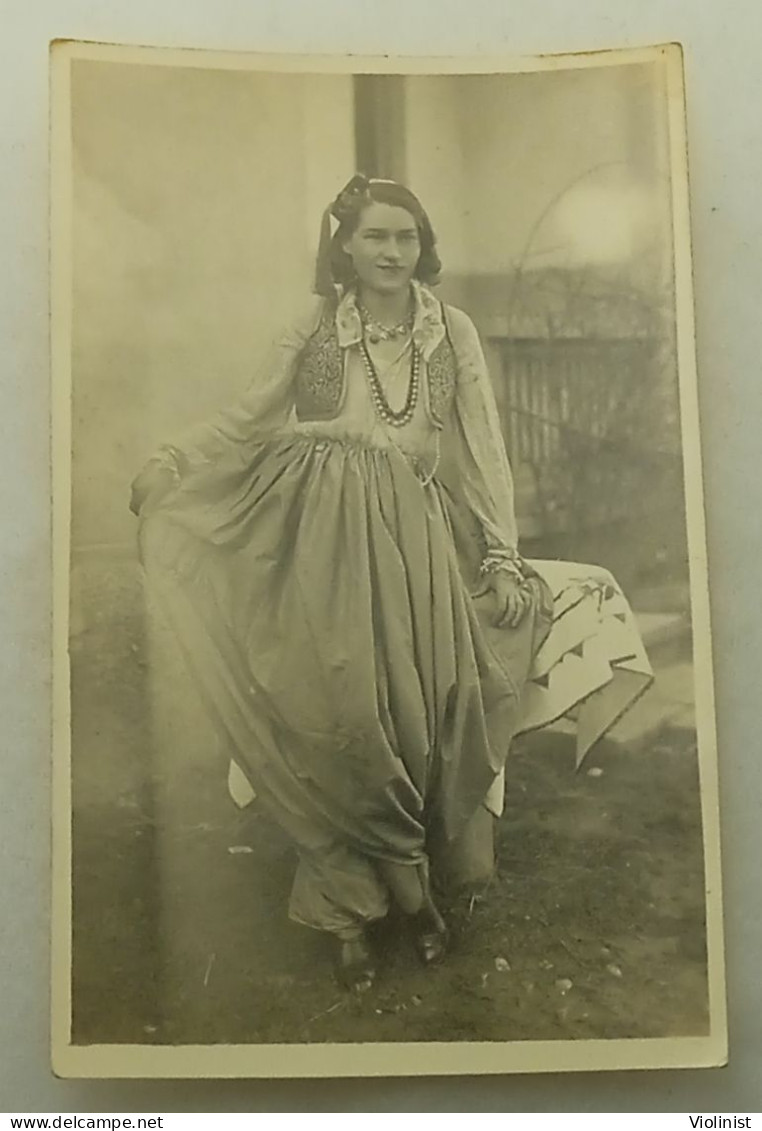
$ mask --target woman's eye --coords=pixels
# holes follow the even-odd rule
[[[384,242],[390,238],[395,241],[401,244],[410,244],[418,242],[418,237],[416,233],[402,233],[390,236],[386,233],[382,232],[369,232],[363,233],[363,237],[366,241],[373,242]]]

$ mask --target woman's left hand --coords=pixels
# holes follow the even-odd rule
[[[518,627],[531,607],[533,599],[531,589],[524,584],[510,572],[498,570],[487,575],[487,584],[494,594],[496,607],[492,623],[499,627],[507,627],[514,628]]]
[[[132,484],[130,510],[138,517],[147,499],[151,498],[157,502],[170,492],[177,479],[169,467],[157,467],[149,463]]]

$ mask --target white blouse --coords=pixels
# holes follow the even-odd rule
[[[460,494],[479,525],[488,552],[496,556],[516,554],[518,538],[514,509],[513,477],[505,449],[497,407],[478,334],[468,314],[448,305],[446,328],[440,303],[426,287],[414,282],[415,310],[412,337],[422,356],[419,397],[411,421],[400,428],[386,423],[377,414],[371,397],[369,381],[360,348],[362,327],[352,291],[342,297],[336,313],[338,339],[344,355],[346,391],[340,412],[333,420],[298,421],[294,408],[293,379],[299,354],[318,324],[323,300],[314,300],[304,317],[295,322],[279,339],[239,401],[158,452],[154,462],[178,471],[196,462],[214,462],[215,453],[232,443],[244,443],[267,432],[290,432],[360,440],[382,448],[394,445],[434,472],[440,464],[440,448],[447,448],[447,459],[454,472]],[[442,430],[436,427],[427,410],[426,360],[447,331],[459,363],[453,409]],[[411,345],[409,341],[389,363],[387,348],[367,345],[388,403],[397,412],[406,401],[410,379]]]

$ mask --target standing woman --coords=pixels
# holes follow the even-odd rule
[[[365,990],[375,978],[375,961],[364,929],[396,904],[407,917],[412,939],[424,964],[443,959],[449,938],[432,889],[432,874],[459,881],[485,878],[492,866],[492,815],[509,746],[518,724],[521,691],[535,652],[549,630],[552,600],[546,585],[518,554],[511,473],[478,334],[466,313],[439,302],[431,291],[441,269],[429,218],[413,192],[395,182],[355,176],[324,215],[314,306],[290,328],[239,403],[152,458],[133,486],[133,510],[140,515],[140,548],[148,582],[174,626],[206,704],[260,801],[294,841],[300,857],[288,907],[291,919],[335,936],[338,972],[346,985]]]

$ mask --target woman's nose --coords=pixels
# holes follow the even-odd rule
[[[401,250],[399,245],[395,239],[391,238],[384,242],[382,249],[382,255],[387,259],[396,259],[400,258]]]

